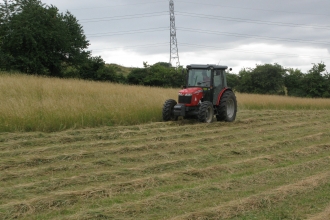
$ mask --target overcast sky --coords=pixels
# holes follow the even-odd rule
[[[287,68],[297,68],[305,72],[311,68],[313,63],[325,62],[330,73],[330,0],[324,0],[225,0],[174,0],[175,18],[180,64],[184,66],[191,64],[217,64],[226,65],[233,68],[233,72],[238,73],[241,68],[254,68],[256,64],[277,63]],[[62,12],[68,10],[77,18],[91,44],[89,48],[94,56],[100,56],[108,63],[115,63],[129,67],[142,67],[145,60],[152,65],[157,62],[170,62],[170,27],[169,0],[69,0],[42,0],[43,3],[55,5]]]

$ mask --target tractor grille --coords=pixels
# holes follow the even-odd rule
[[[192,99],[192,96],[179,96],[178,98],[178,102],[181,103],[186,104],[190,104]]]

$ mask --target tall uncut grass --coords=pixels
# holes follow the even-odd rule
[[[133,86],[69,79],[46,78],[42,77],[13,74],[0,73],[0,132],[25,131],[56,131],[71,128],[77,128],[118,125],[129,125],[150,122],[161,121],[162,117],[162,107],[165,100],[170,98],[177,99],[178,89],[150,88],[152,87]],[[271,96],[240,94],[236,94],[238,102],[238,110],[248,109],[330,109],[330,99],[308,99],[277,96]]]
[[[319,110],[330,109],[330,99],[314,98],[303,98],[283,96],[271,95],[246,94],[236,93],[238,105],[238,109],[251,109],[256,110],[260,109],[281,110]]]
[[[128,125],[161,120],[161,109],[164,102],[168,97],[176,97],[178,91],[171,89],[155,88],[136,86],[126,86],[114,84],[68,79],[45,78],[32,76],[20,75],[17,74],[13,75],[1,74],[0,79],[0,131],[55,131],[70,128],[92,127],[106,125]]]

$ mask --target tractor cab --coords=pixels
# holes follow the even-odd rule
[[[213,116],[215,115],[218,121],[234,121],[236,116],[237,108],[237,103],[236,98],[232,90],[227,85],[225,72],[228,66],[212,65],[209,64],[205,65],[192,64],[187,66],[186,83],[183,89],[178,92],[178,102],[172,99],[166,100],[163,107],[163,121],[175,120],[179,117],[188,118],[196,118],[201,122],[207,122],[209,123],[213,121]]]
[[[179,104],[180,102],[180,93],[187,95],[195,93],[199,91],[203,91],[203,96],[201,101],[211,101],[215,106],[218,100],[218,96],[221,91],[222,90],[227,87],[225,71],[228,67],[227,66],[209,65],[188,65],[187,70],[186,85],[184,89],[179,92]]]

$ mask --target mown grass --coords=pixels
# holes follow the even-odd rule
[[[170,98],[177,99],[177,94],[179,89],[173,89],[155,88],[139,86],[133,86],[68,79],[61,79],[40,77],[17,74],[12,74],[0,73],[0,132],[27,131],[47,131],[45,132],[57,131],[74,128],[81,128],[118,125],[132,125],[150,122],[159,122],[162,118],[161,113],[163,104],[165,100]],[[238,102],[238,111],[248,109],[298,110],[318,110],[330,108],[330,99],[308,99],[277,96],[272,96],[241,94],[236,94]]]
[[[121,126],[69,130],[51,133],[35,132],[0,133],[0,219],[167,219],[305,219],[312,216],[328,216],[330,192],[329,188],[330,174],[330,113],[326,110],[303,110],[299,111],[287,110],[242,110],[234,123],[215,122],[211,124],[203,124],[190,121],[159,123],[149,123],[141,125]]]

